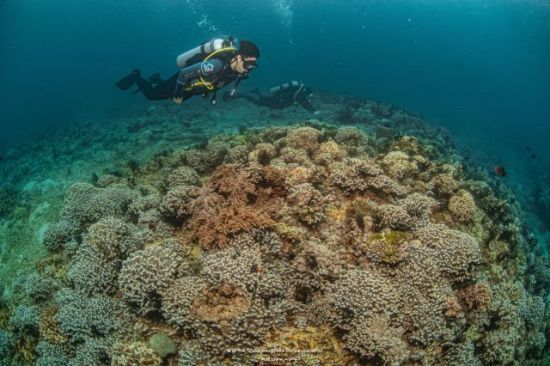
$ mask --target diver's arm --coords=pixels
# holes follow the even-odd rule
[[[296,101],[305,109],[309,112],[312,113],[316,111],[315,109],[309,101],[305,98],[300,98],[299,96]]]
[[[224,100],[228,102],[228,101],[232,101],[235,97],[239,86],[242,81],[248,79],[248,75],[244,74],[246,75],[241,75],[234,80],[234,85],[231,91],[230,92],[225,94],[224,96]],[[222,80],[222,83],[220,87],[222,87],[226,85]]]

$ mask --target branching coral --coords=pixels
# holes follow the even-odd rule
[[[121,220],[113,217],[107,217],[90,226],[84,237],[86,244],[95,249],[102,255],[100,256],[108,261],[116,259],[123,259],[129,253],[137,249],[131,247],[132,241],[127,240],[133,228]]]
[[[369,119],[377,119],[378,111],[389,118],[373,123],[390,132],[379,139],[355,128],[335,129],[310,120],[305,127],[250,129],[234,137],[222,136],[212,140],[202,148],[170,153],[134,172],[136,177],[115,179],[99,188],[86,184],[74,184],[67,194],[59,221],[46,231],[44,245],[57,255],[70,256],[68,273],[46,291],[42,278],[29,277],[27,294],[40,306],[39,319],[28,321],[16,311],[8,325],[19,336],[31,333],[33,341],[25,342],[29,361],[33,358],[32,348],[40,336],[37,364],[173,364],[188,365],[253,364],[259,358],[246,350],[281,346],[304,351],[295,364],[334,364],[353,360],[367,364],[528,364],[543,357],[545,344],[547,263],[525,253],[528,245],[508,192],[503,196],[481,181],[467,181],[445,134],[435,130],[426,131],[420,120],[384,105],[360,102],[359,106]],[[11,352],[9,336],[0,332],[0,356]],[[167,348],[145,343],[155,334],[162,334]],[[44,264],[37,271],[45,280],[57,270]],[[397,137],[409,127],[418,137]],[[58,291],[52,302],[49,294],[60,286],[67,286]],[[320,345],[326,352],[304,352]]]
[[[376,206],[376,217],[378,220],[378,225],[382,228],[388,228],[396,230],[410,230],[415,226],[415,222],[414,218],[410,216],[405,208],[401,206],[387,204]]]
[[[319,143],[320,131],[315,129],[311,127],[299,127],[290,131],[286,139],[286,141],[289,147],[298,150],[304,150],[308,153],[312,153],[319,147]]]
[[[15,349],[15,341],[12,334],[0,328],[0,363],[5,362],[7,365],[7,361],[11,356]]]
[[[471,194],[465,190],[461,190],[449,198],[448,208],[452,215],[454,219],[461,223],[471,221],[476,210],[476,205],[474,200]]]
[[[130,366],[134,365],[153,366],[161,366],[161,359],[148,345],[143,342],[135,342],[125,343],[119,342],[114,344],[111,351],[112,357],[111,366]]]
[[[34,335],[38,334],[39,330],[39,315],[38,308],[24,305],[19,305],[15,310],[12,316],[9,320],[9,325],[14,331],[16,335],[21,336],[30,335]]]
[[[125,186],[119,185],[115,185],[104,188],[97,188],[89,184],[83,183],[76,183],[70,188],[65,197],[63,207],[61,214],[61,220],[64,220],[71,224],[75,230],[95,222],[102,218],[110,216],[117,217],[124,217],[130,203],[140,194]]]
[[[449,196],[460,187],[458,183],[451,174],[447,173],[443,173],[436,176],[432,179],[432,184],[436,193],[437,193],[439,197],[444,197]]]
[[[324,199],[321,193],[308,183],[302,183],[291,188],[288,197],[288,201],[293,207],[293,211],[298,218],[298,220],[309,226],[315,226],[322,222],[325,218],[323,212],[323,203]]]
[[[358,147],[366,143],[367,137],[361,129],[353,127],[343,127],[338,129],[335,137],[335,141],[342,146],[346,148],[351,147]]]
[[[406,154],[400,151],[393,151],[384,156],[381,162],[390,177],[396,179],[401,179],[407,176],[409,176],[418,169],[418,168],[414,161],[411,161],[410,157]]]
[[[388,315],[381,315],[357,323],[346,337],[346,344],[352,351],[370,358],[378,358],[388,365],[400,365],[407,361],[410,355],[410,351],[407,344],[402,337],[404,330],[399,327],[391,327]]]
[[[111,260],[107,260],[97,248],[84,243],[78,251],[71,263],[67,276],[73,287],[81,292],[89,295],[98,294],[113,294],[118,290],[117,279],[121,264],[119,259]]]
[[[313,157],[314,162],[319,165],[326,166],[330,164],[335,161],[341,161],[346,155],[346,151],[342,149],[340,145],[335,142],[331,140],[321,143],[318,149],[315,153]]]
[[[196,187],[184,185],[179,185],[168,191],[166,195],[163,197],[160,209],[161,213],[166,217],[173,220],[180,221],[187,217],[190,214],[187,207],[188,203],[195,197]]]
[[[187,207],[192,216],[188,226],[204,249],[222,248],[228,245],[230,238],[241,232],[246,232],[256,229],[265,228],[272,225],[272,221],[269,212],[277,208],[273,204],[277,196],[281,195],[284,190],[284,181],[276,171],[270,168],[260,169],[240,169],[235,166],[222,165],[216,169],[208,183],[207,187],[198,193],[198,197],[192,200]],[[266,205],[265,200],[272,199],[271,204]]]
[[[268,165],[273,158],[277,156],[277,151],[274,145],[267,143],[258,143],[254,148],[249,154],[248,158],[249,162],[254,163],[258,163],[262,165]]]
[[[65,220],[60,220],[56,222],[49,225],[44,235],[43,244],[49,252],[54,252],[63,248],[66,243],[70,241],[72,237],[76,232],[75,228],[69,221]]]
[[[202,290],[206,285],[200,278],[188,276],[185,276],[177,279],[164,288],[159,291],[162,299],[162,312],[168,323],[188,331],[193,331],[193,320],[191,317],[191,308],[194,300],[200,295]]]
[[[55,281],[48,277],[48,278],[40,276],[38,273],[34,272],[26,277],[26,281],[24,285],[24,291],[26,295],[30,297],[37,302],[45,300],[58,288],[59,284]]]
[[[120,324],[117,316],[117,303],[110,298],[104,296],[86,297],[76,291],[65,288],[56,293],[55,300],[59,307],[55,318],[59,323],[61,330],[75,342],[82,341],[89,337],[97,337],[106,336],[112,333],[119,328]]]
[[[363,160],[356,158],[346,158],[340,163],[335,163],[330,167],[331,173],[331,183],[336,186],[347,192],[365,191],[370,186],[369,182],[369,178],[376,177],[382,174],[384,172],[373,161]]]
[[[491,288],[487,282],[483,282],[468,286],[458,292],[459,296],[464,302],[468,309],[478,309],[481,311],[487,311],[489,308],[492,302],[493,293]]]
[[[180,244],[174,240],[167,240],[159,246],[148,248],[136,252],[123,262],[118,281],[123,300],[140,314],[145,315],[153,315],[161,310],[161,301],[160,292],[169,285],[172,280],[176,278],[183,269],[183,262],[185,254]]]
[[[405,233],[397,231],[386,231],[384,232],[378,233],[369,238],[365,246],[364,250],[367,256],[372,260],[390,264],[398,263],[403,260],[406,254],[403,247],[408,237]]]
[[[433,254],[442,271],[451,281],[459,281],[469,278],[472,274],[471,270],[474,265],[481,263],[482,260],[479,246],[475,239],[466,234],[459,231],[448,229],[446,226],[433,224],[422,227],[415,232],[415,237],[428,247],[434,250]]]
[[[65,365],[69,365],[69,357],[63,347],[58,346],[45,341],[40,341],[36,348],[36,353],[38,354],[38,358],[36,362],[37,366],[51,366],[53,365],[58,366]]]
[[[168,175],[165,184],[171,189],[175,187],[183,185],[200,186],[201,184],[201,179],[195,170],[186,166],[182,166],[175,169]]]

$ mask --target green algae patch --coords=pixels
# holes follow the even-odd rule
[[[165,358],[165,357],[175,353],[177,349],[175,342],[171,338],[166,335],[161,333],[157,333],[152,336],[149,340],[149,345],[161,358]]]
[[[389,264],[395,264],[401,262],[404,256],[403,250],[403,246],[408,240],[410,236],[407,232],[390,230],[385,232],[377,233],[371,236],[367,241],[364,249],[368,257],[374,260]]]

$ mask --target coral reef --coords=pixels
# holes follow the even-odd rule
[[[155,366],[161,366],[161,358],[148,346],[142,342],[138,342],[124,343],[120,342],[113,345],[112,352],[112,358],[111,365],[116,366],[130,366],[134,365]]]
[[[119,322],[117,318],[117,306],[113,299],[101,296],[93,297],[87,297],[83,296],[71,289],[64,288],[56,294],[55,300],[59,307],[56,314],[56,318],[63,333],[75,340],[84,340],[89,337],[102,336],[107,336],[116,330],[119,326]]]
[[[150,315],[160,311],[161,306],[159,293],[166,287],[170,285],[170,281],[175,278],[183,269],[184,254],[181,245],[172,238],[163,242],[158,246],[144,249],[136,252],[123,262],[118,282],[122,298],[126,303],[136,309],[139,314],[146,315]]]
[[[475,202],[473,197],[468,191],[461,190],[455,194],[449,199],[448,208],[451,214],[456,221],[462,223],[472,220],[473,216],[475,212],[476,208]]]
[[[38,308],[24,305],[19,305],[15,310],[12,316],[9,320],[9,325],[14,331],[16,335],[21,336],[37,334],[39,330],[39,315]]]
[[[11,333],[7,332],[4,330],[0,329],[0,361],[8,359],[12,354],[15,349],[15,341]]]
[[[175,133],[171,138],[177,142],[159,149],[148,158],[127,156],[110,170],[98,170],[91,184],[78,182],[68,188],[56,220],[42,230],[42,243],[49,257],[6,287],[9,305],[0,304],[0,363],[14,360],[41,365],[239,365],[268,364],[276,351],[284,364],[311,365],[381,364],[392,365],[446,364],[543,364],[547,352],[549,263],[533,250],[510,191],[467,173],[445,133],[429,128],[418,118],[385,104],[360,100],[348,101],[343,111],[340,103],[327,97],[326,105],[338,105],[331,113],[369,126],[339,128],[313,119],[296,125],[241,130],[239,134],[222,135],[206,140],[201,129],[190,139]],[[154,115],[168,113],[161,107],[127,126],[133,134],[153,124]],[[140,136],[146,142],[151,132]],[[213,121],[226,116],[211,115]]]

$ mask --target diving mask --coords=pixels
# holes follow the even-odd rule
[[[258,65],[256,60],[243,60],[243,68],[248,72],[249,72],[258,67],[260,65]]]

